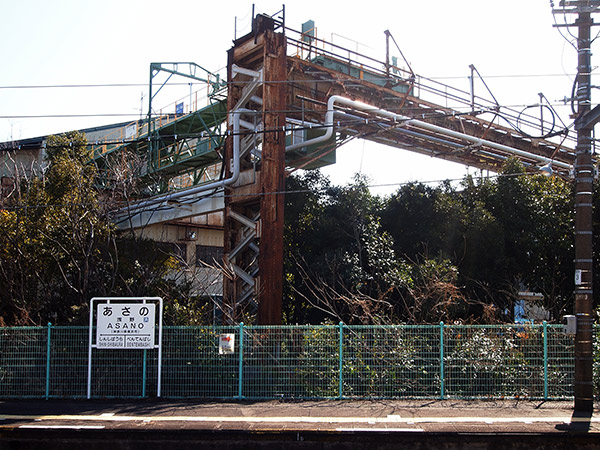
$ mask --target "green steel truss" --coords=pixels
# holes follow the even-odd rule
[[[112,135],[106,136],[104,140],[92,143],[92,158],[102,174],[107,174],[100,182],[110,186],[109,174],[111,165],[122,164],[122,156],[131,153],[141,156],[144,161],[141,177],[144,183],[153,194],[159,193],[174,189],[200,184],[219,176],[224,142],[224,128],[227,116],[226,103],[226,86],[217,75],[212,74],[194,63],[152,63],[150,70],[150,90],[149,113],[147,117],[123,126]],[[199,109],[187,113],[179,112],[165,114],[153,112],[152,101],[162,88],[173,75],[183,76],[206,84],[209,90],[208,105]],[[153,79],[160,70],[169,73],[169,78],[154,92]],[[205,71],[207,78],[196,76],[196,71]],[[177,70],[182,66],[188,67],[188,73]]]

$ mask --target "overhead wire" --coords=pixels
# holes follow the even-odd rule
[[[90,113],[86,114],[82,113],[65,113],[63,114],[8,114],[0,115],[0,119],[31,119],[54,118],[76,118],[80,117],[84,118],[95,117],[137,117],[138,113]],[[111,87],[135,87],[146,86],[146,84],[132,83],[116,83],[112,84],[86,84],[78,85],[74,84],[66,85],[34,85],[28,86],[24,85],[18,86],[0,86],[0,89],[55,88],[88,88]],[[352,83],[357,82],[355,78],[350,77],[346,79],[324,80],[291,80],[271,81],[268,83],[285,83],[289,84],[316,83]],[[230,86],[239,85],[244,85],[251,81],[231,81],[226,84]],[[205,84],[203,83],[171,83],[172,86],[179,85],[189,86],[191,84]],[[496,77],[515,77],[513,76],[525,77],[529,75],[500,75]],[[507,108],[522,107],[527,105],[503,105]],[[540,74],[536,76],[544,76],[544,74]],[[550,76],[557,76],[555,73]],[[455,106],[455,108],[460,108],[460,106]]]
[[[574,42],[579,43],[579,37],[574,35],[570,30],[570,26],[575,24],[569,24],[567,20],[567,13],[566,9],[562,9],[563,23],[562,25],[557,23],[556,18],[556,11],[552,8],[554,8],[554,4],[553,0],[550,0],[550,6],[552,9],[552,13],[555,24],[555,26],[559,32],[566,42],[570,44],[578,53],[579,50],[578,45],[575,45]],[[573,115],[577,114],[575,107],[575,94],[577,89],[578,81],[578,76],[576,75],[573,79],[571,94],[570,99],[571,111]],[[560,28],[566,28],[567,32],[571,37],[571,39],[564,35]],[[590,40],[590,46],[594,41],[600,37],[600,30],[594,38]]]
[[[108,83],[74,84],[22,85],[0,85],[0,90],[8,90],[13,89],[17,90],[36,89],[80,89],[132,87],[147,87],[149,83]],[[577,74],[560,73],[534,73],[532,74],[506,74],[490,75],[486,74],[486,79],[535,78],[573,76]],[[346,79],[324,80],[304,80],[300,79],[279,81],[279,82],[308,83],[328,83],[350,81],[356,81],[355,77]],[[435,76],[426,78],[433,80],[452,80],[469,79],[468,75],[463,76]],[[168,86],[185,86],[204,85],[205,83],[195,81],[190,82],[171,82]],[[226,85],[240,85],[249,84],[251,81],[242,81],[237,80],[224,82]],[[278,81],[273,80],[269,83],[277,83]]]
[[[365,188],[376,188],[397,186],[400,187],[415,184],[433,184],[454,183],[461,182],[468,178],[481,181],[486,180],[504,178],[532,177],[534,176],[547,178],[543,175],[529,172],[521,173],[520,172],[507,174],[499,173],[483,175],[468,174],[460,178],[451,178],[420,181],[406,181],[394,183],[372,184],[366,183]],[[12,211],[32,209],[57,208],[80,207],[86,207],[90,204],[73,202],[71,203],[49,204],[38,203],[31,205],[0,205],[0,211]],[[331,192],[332,188],[351,188],[352,184],[343,185],[325,186],[319,189],[297,189],[272,191],[253,194],[254,196],[261,197],[272,195],[284,195],[322,192],[327,193]],[[231,198],[242,197],[247,197],[248,194],[223,193],[223,197]],[[158,207],[149,208],[146,212],[166,210],[170,205],[163,205]],[[111,202],[99,200],[98,206],[114,205]],[[217,193],[214,193],[202,198],[214,198]],[[194,201],[186,202],[186,204],[193,204],[201,199],[195,199]]]
[[[577,42],[578,38],[571,33],[567,25],[567,21],[566,10],[563,10],[564,25],[558,24],[556,17],[556,13],[554,9],[554,1],[550,0],[550,5],[555,26],[562,37],[567,42],[577,51],[577,46],[574,45],[572,41]],[[567,29],[567,33],[573,38],[572,40],[565,36],[561,30],[563,27]]]
[[[101,117],[140,117],[139,112],[135,113],[118,113],[75,113],[53,114],[10,114],[0,115],[0,119],[16,119],[39,118],[78,118]],[[457,112],[454,114],[469,114],[471,106],[466,105],[455,105],[449,108]],[[499,104],[498,107],[506,109],[525,108],[532,106],[529,104],[514,104]],[[187,113],[180,115],[175,113],[153,112],[151,118],[157,118],[167,116],[178,116],[183,117],[191,113]],[[403,110],[406,114],[416,111],[422,112],[424,109],[418,106],[412,107],[404,107]],[[323,109],[313,108],[305,108],[304,111],[311,113],[316,113],[323,112]],[[299,111],[293,109],[273,111],[275,113],[295,113]],[[565,103],[560,101],[551,102],[547,101],[547,105],[552,106],[560,106]],[[418,118],[429,117],[429,114],[423,115],[419,114]],[[146,114],[141,120],[144,120],[149,116]],[[464,109],[466,112],[460,112],[460,109]],[[436,110],[435,114],[439,114],[439,110]],[[480,109],[477,111],[484,111],[484,109]],[[593,86],[599,88],[599,86]]]
[[[387,124],[388,120],[373,118],[358,118],[337,120],[331,125],[316,123],[312,125],[296,126],[288,126],[266,129],[265,128],[254,130],[245,130],[235,133],[231,130],[211,132],[207,134],[206,131],[191,133],[163,134],[126,139],[115,139],[88,141],[85,146],[92,147],[103,145],[120,145],[147,142],[155,142],[163,140],[178,140],[202,138],[222,138],[235,135],[244,136],[249,136],[259,134],[275,133],[283,131],[287,132],[325,129],[333,127],[347,127],[368,124]],[[418,119],[438,119],[448,117],[457,117],[470,115],[470,112],[447,114],[439,112],[431,112],[433,113],[419,115]],[[53,146],[46,144],[46,148],[62,148],[68,146],[66,143]],[[414,118],[406,116],[405,122]],[[37,146],[36,142],[29,145]],[[282,112],[293,112],[291,111],[279,111]],[[521,134],[528,136],[525,132]],[[481,114],[487,111],[480,111]],[[403,122],[401,119],[398,124]],[[509,119],[505,119],[509,123]]]
[[[147,113],[141,120],[139,113],[124,113],[76,113],[54,114],[10,114],[0,115],[0,119],[45,119],[68,118],[92,118],[96,117],[100,118],[104,117],[108,118],[111,117],[136,118],[143,121],[147,118]],[[501,104],[500,108],[508,109],[523,108],[530,108],[532,104]],[[470,111],[468,106],[454,106],[453,108],[457,112],[453,115],[468,115]],[[439,112],[428,114],[419,114],[417,118],[435,118],[440,116]],[[413,111],[424,111],[419,107],[409,108],[404,107],[402,111],[409,115]],[[174,116],[176,113],[153,113],[152,118],[157,118],[167,116]],[[563,102],[556,101],[547,103],[547,106],[564,106]],[[322,111],[315,109],[304,109],[310,113],[318,113]],[[490,109],[479,109],[475,112],[486,112]],[[281,111],[282,112],[294,113],[299,111],[293,110]],[[590,106],[595,106],[599,104],[598,102],[593,102]],[[520,112],[514,110],[515,114],[520,115]],[[446,116],[450,116],[454,114],[446,114]],[[461,108],[465,112],[460,112]]]

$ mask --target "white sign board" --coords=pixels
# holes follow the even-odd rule
[[[155,303],[97,303],[96,348],[109,349],[151,349],[155,347]]]
[[[95,297],[90,300],[89,317],[88,379],[87,388],[87,398],[90,399],[92,394],[92,357],[93,349],[144,349],[144,374],[146,365],[146,350],[151,349],[157,349],[157,397],[161,396],[162,340],[162,320],[163,302],[161,297]],[[146,387],[145,376],[142,385],[142,396],[145,397]],[[94,332],[94,323],[96,327],[96,343],[93,342]]]
[[[576,269],[575,272],[575,285],[578,286],[582,285],[582,270],[580,269]]]

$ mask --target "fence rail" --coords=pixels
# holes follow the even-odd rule
[[[346,398],[507,398],[562,399],[573,397],[574,354],[573,337],[565,334],[562,326],[548,324],[479,326],[440,325],[357,326],[338,325],[316,326],[278,326],[184,327],[163,327],[162,373],[161,392],[165,398],[251,399],[291,398],[304,399]],[[49,326],[45,327],[0,327],[0,398],[85,398],[87,389],[88,327]],[[157,393],[157,350],[123,350],[93,349],[91,385],[93,398],[140,398]],[[234,353],[219,354],[219,336],[226,333],[235,335]]]

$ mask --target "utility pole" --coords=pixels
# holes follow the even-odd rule
[[[594,24],[590,14],[600,11],[600,0],[563,0],[559,2],[560,8],[552,13],[571,14],[578,14],[575,23],[555,26],[578,27],[577,46],[578,55],[576,100],[577,104],[575,127],[577,131],[576,157],[574,167],[575,189],[575,311],[577,326],[575,340],[574,411],[590,413],[593,409],[593,278],[592,273],[593,263],[592,240],[593,236],[592,219],[592,201],[594,174],[592,155],[592,136],[594,124],[598,122],[597,111],[591,111],[591,28]]]
[[[592,239],[593,235],[592,218],[593,167],[591,155],[593,123],[577,130],[577,137],[575,171],[575,280],[575,308],[577,327],[575,342],[575,373],[574,390],[576,411],[591,411],[593,407],[593,375],[592,371],[593,355],[593,307],[592,270],[593,264]],[[578,42],[577,109],[578,117],[584,117],[590,110],[591,101],[590,74],[591,69],[590,32],[592,21],[590,12],[580,12],[576,22],[578,29]]]

